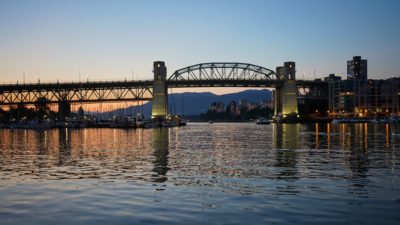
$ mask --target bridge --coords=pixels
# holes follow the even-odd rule
[[[297,115],[298,111],[297,106],[297,97],[302,94],[300,90],[302,87],[312,91],[306,94],[313,93],[314,97],[326,96],[326,93],[315,94],[315,93],[324,92],[324,82],[320,81],[297,81],[295,75],[296,71],[294,62],[285,62],[283,66],[276,67],[275,71],[264,67],[246,63],[228,62],[223,62],[203,63],[190,66],[177,70],[167,79],[167,70],[164,62],[160,61],[153,62],[154,80],[135,81],[133,80],[98,82],[66,82],[44,83],[12,84],[6,84],[0,85],[0,106],[11,106],[21,104],[35,104],[39,98],[45,98],[48,103],[58,103],[62,102],[77,103],[104,102],[131,101],[153,101],[152,118],[164,118],[168,113],[168,88],[195,87],[262,87],[275,88],[274,93],[275,115]]]

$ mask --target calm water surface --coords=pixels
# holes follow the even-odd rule
[[[345,125],[317,124],[306,125],[290,124],[274,124],[262,126],[253,124],[217,124],[190,124],[186,127],[174,128],[126,130],[120,129],[59,129],[38,131],[34,130],[0,130],[0,224],[310,224],[400,224],[400,125],[352,124]]]

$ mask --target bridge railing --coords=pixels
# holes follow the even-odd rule
[[[22,82],[18,81],[14,83],[12,82],[0,82],[0,86],[13,86],[34,85],[41,85],[46,84],[50,85],[57,84],[78,84],[83,83],[81,84],[88,83],[125,83],[123,82],[130,83],[136,83],[134,82],[140,83],[147,82],[151,82],[154,80],[141,80],[133,79],[113,80],[107,80],[93,79],[89,79],[87,80],[80,80],[82,81],[76,80],[65,80],[47,81],[49,80],[41,81],[43,80],[37,81],[32,81]]]

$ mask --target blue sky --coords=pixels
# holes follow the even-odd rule
[[[183,67],[203,62],[222,61],[248,62],[272,69],[286,61],[295,61],[297,65],[297,77],[313,78],[314,67],[318,77],[334,73],[344,76],[346,69],[346,61],[356,55],[360,55],[368,60],[369,78],[384,78],[400,75],[400,12],[400,1],[390,0],[375,1],[369,0],[288,0],[279,1],[235,0],[194,1],[180,0],[107,1],[91,0],[50,1],[10,0],[0,0],[0,83],[22,81],[24,72],[27,81],[79,80],[79,70],[83,79],[96,80],[132,78],[132,68],[136,79],[152,79],[152,61],[164,60],[168,68],[168,75]]]

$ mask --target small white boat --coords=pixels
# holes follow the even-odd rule
[[[265,125],[266,124],[270,124],[270,120],[268,120],[268,119],[264,117],[260,117],[260,118],[256,120],[256,124]]]
[[[179,126],[186,126],[187,125],[187,121],[186,120],[182,118],[182,119],[179,120]]]

